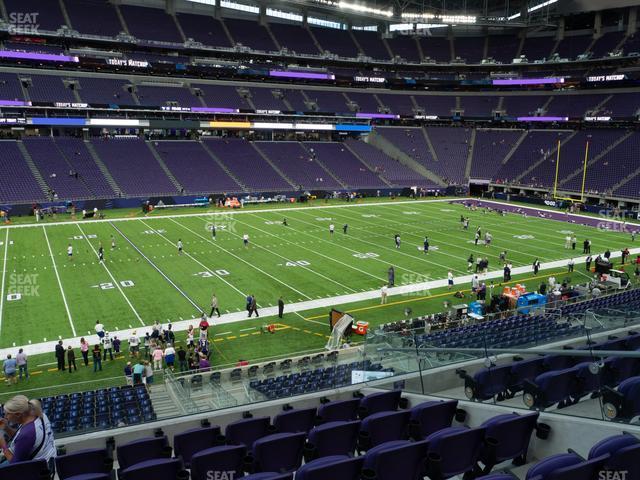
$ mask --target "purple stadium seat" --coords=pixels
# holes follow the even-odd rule
[[[424,402],[412,408],[411,411],[409,428],[411,437],[417,440],[425,438],[435,432],[451,426],[453,420],[456,413],[458,403],[457,399],[447,401],[430,401]]]
[[[202,427],[191,429],[175,435],[173,440],[174,454],[177,458],[179,455],[182,459],[186,468],[190,468],[192,458],[194,454],[199,452],[219,445],[221,441],[220,437],[221,431],[219,426],[210,426],[208,427]]]
[[[258,417],[238,420],[227,425],[225,431],[226,442],[231,445],[243,445],[249,449],[255,441],[272,433],[270,429],[270,417]]]
[[[365,418],[370,415],[380,412],[385,412],[394,411],[398,409],[400,403],[402,391],[400,390],[389,391],[373,393],[361,398],[358,410],[358,414],[361,419]]]
[[[367,416],[362,422],[359,434],[358,449],[365,451],[383,443],[396,440],[403,440],[408,438],[408,428],[411,411],[382,411]]]
[[[216,471],[233,472],[234,478],[241,476],[243,472],[246,449],[245,445],[226,445],[202,449],[196,453],[191,457],[191,476],[192,480],[209,480],[208,473],[212,471]],[[176,453],[178,451],[176,446]]]
[[[147,480],[151,478],[158,480],[177,480],[179,474],[183,474],[184,471],[181,460],[176,458],[167,458],[163,459],[152,459],[139,462],[125,469],[119,471],[118,476],[119,480]],[[182,478],[188,478],[183,476]]]
[[[0,468],[0,480],[32,479],[36,480],[40,479],[45,480],[51,478],[51,473],[48,468],[46,460],[31,460],[33,461],[17,462]]]
[[[375,478],[378,480],[415,480],[424,476],[423,468],[424,464],[424,459],[427,453],[428,442],[424,441],[412,442],[404,440],[398,440],[381,444],[369,450],[365,456],[363,471],[365,478]]]
[[[318,410],[318,418],[320,423],[339,421],[348,421],[357,419],[358,408],[360,404],[360,399],[355,398],[350,400],[334,401],[328,402],[321,405]]]
[[[120,5],[119,8],[131,34],[139,39],[182,44],[183,40],[177,27],[174,17],[168,14],[162,9],[128,5]]]
[[[71,23],[72,28],[82,33],[95,35],[115,37],[121,32],[124,31],[114,5],[105,0],[64,0]],[[99,22],[94,21],[99,18]]]
[[[119,465],[119,477],[121,472],[142,462],[150,461],[151,462],[161,459],[167,459],[171,454],[171,448],[168,443],[166,435],[162,437],[145,438],[129,442],[125,444],[118,445],[116,449],[118,465]]]
[[[324,423],[314,428],[309,432],[307,444],[305,448],[305,458],[307,461],[315,458],[336,455],[352,455],[355,450],[360,426],[360,421],[337,421]]]
[[[302,463],[304,443],[306,437],[306,433],[277,433],[257,439],[253,444],[252,450],[253,458],[253,468],[259,472],[278,472],[282,473],[295,471]]]
[[[554,370],[543,373],[535,378],[534,382],[526,381],[524,385],[524,395],[523,399],[526,406],[530,408],[536,408],[542,410],[556,404],[560,407],[573,403],[572,396],[576,379],[576,371],[571,368],[563,370]]]
[[[278,433],[295,433],[302,432],[307,433],[312,429],[316,420],[317,408],[310,408],[306,409],[292,409],[278,414],[273,420],[273,425]]]
[[[360,471],[364,461],[364,457],[358,457],[354,458],[344,455],[334,455],[321,458],[305,463],[296,473],[296,480],[324,480],[328,479],[335,480],[360,480]]]
[[[493,441],[484,443],[480,458],[484,466],[484,473],[489,473],[494,466],[507,460],[512,460],[515,465],[523,465],[527,463],[527,454],[532,433],[536,427],[539,413],[535,412],[527,415],[519,415],[514,413],[495,416],[484,422],[481,426],[486,428],[486,437]]]
[[[106,479],[113,468],[113,459],[106,449],[90,449],[78,451],[70,454],[59,456],[55,459],[56,466],[56,472],[60,480],[66,480],[77,479],[78,476],[87,474],[106,475]]]
[[[629,421],[640,414],[640,376],[636,376],[627,379],[621,382],[616,390],[609,387],[605,387],[603,393],[603,408],[606,417],[610,419],[618,419],[624,421]]]
[[[430,478],[446,478],[474,471],[477,467],[476,465],[481,453],[486,432],[486,428],[450,427],[434,433],[425,439],[428,444],[428,469]]]
[[[604,455],[585,461],[578,455],[574,453],[572,453],[554,455],[546,458],[527,471],[526,480],[582,480],[596,478],[597,473],[608,459],[609,455]]]
[[[624,433],[619,435],[608,437],[595,444],[591,449],[588,456],[589,459],[596,458],[606,454],[611,456],[606,462],[605,466],[608,470],[618,472],[626,472],[626,478],[640,478],[640,463],[638,460],[640,457],[640,440],[634,435],[628,433]]]

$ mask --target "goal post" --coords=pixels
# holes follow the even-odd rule
[[[562,197],[557,195],[559,176],[559,168],[561,157],[561,140],[557,140],[557,148],[556,163],[555,176],[553,190],[553,198],[557,200],[563,200],[571,202],[583,202],[586,183],[586,179],[589,157],[589,141],[586,142],[583,162],[582,181],[581,185],[580,198],[579,200],[569,197]]]

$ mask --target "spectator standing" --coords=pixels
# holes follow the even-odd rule
[[[29,378],[27,363],[27,356],[22,348],[20,348],[18,353],[16,357],[16,362],[18,367],[19,373],[19,380],[22,380],[23,372],[25,376],[25,380]]]
[[[75,360],[75,353],[71,345],[69,345],[67,351],[67,355],[68,369],[69,373],[72,373],[72,365],[75,372],[77,372],[77,368]]]
[[[65,353],[62,340],[60,340],[56,346],[55,349],[55,354],[57,361],[57,367],[58,371],[65,371]]]
[[[163,352],[161,348],[157,346],[156,347],[152,354],[152,358],[154,363],[154,370],[158,370],[162,369],[162,364]]]
[[[120,353],[121,341],[117,336],[114,336],[113,342],[113,346],[114,352],[116,355]]]
[[[571,258],[568,263],[568,273],[572,273],[574,270],[575,262],[573,258]]]
[[[146,332],[144,340],[145,358],[150,359],[150,346],[151,340],[150,333]]]
[[[174,370],[175,358],[175,350],[172,345],[171,343],[168,343],[166,348],[165,349],[164,353],[165,361],[167,368],[169,368],[173,371]]]
[[[200,355],[198,367],[201,373],[202,372],[208,372],[210,368],[210,363],[205,355],[201,354]]]
[[[104,336],[101,341],[103,345],[103,361],[106,361],[107,357],[107,351],[109,354],[110,359],[112,362],[113,358],[113,343],[111,338],[109,334],[109,332],[105,331]]]
[[[380,294],[381,296],[381,305],[384,304],[386,304],[387,300],[388,292],[388,286],[385,284],[383,284],[381,288]]]
[[[5,380],[8,385],[11,385],[17,383],[16,373],[17,369],[17,364],[16,359],[12,358],[12,354],[8,354],[6,359],[3,364],[3,371],[5,376]]]
[[[133,385],[133,379],[132,377],[133,373],[132,366],[131,362],[127,362],[126,366],[124,368],[124,373],[127,386],[128,385]]]
[[[253,313],[255,313],[257,318],[258,317],[259,317],[255,295],[251,295],[252,300],[251,301],[249,312],[249,317],[251,317]]]
[[[92,352],[92,356],[94,369],[94,373],[98,371],[102,371],[102,354],[101,349],[99,344],[96,344],[93,349]]]
[[[153,384],[154,380],[154,372],[153,368],[150,363],[150,362],[145,360],[143,363],[145,370],[144,374],[146,379],[147,390],[150,390],[150,386]]]
[[[140,341],[137,335],[137,331],[134,330],[129,338],[129,352],[131,357],[138,357],[139,353],[139,345]],[[146,342],[145,345],[146,351],[148,357],[148,345]],[[145,337],[145,343],[147,340]]]
[[[215,314],[216,312],[218,317],[220,317],[221,316],[219,308],[219,303],[217,297],[215,293],[213,293],[211,301],[211,311],[209,316],[212,317],[215,311]]]
[[[278,300],[278,316],[279,318],[283,318],[284,311],[284,307],[285,305],[282,297],[280,296]]]
[[[86,368],[89,364],[88,354],[89,348],[89,343],[82,337],[80,341],[80,349],[83,359]]]
[[[144,383],[143,378],[144,380],[145,369],[144,365],[139,362],[134,365],[132,369],[133,375],[132,374],[133,381],[133,385],[140,385]]]
[[[590,273],[591,267],[592,260],[593,260],[591,255],[590,255],[588,256],[587,256],[585,261],[586,271]]]
[[[188,369],[187,358],[187,353],[181,345],[177,351],[179,371],[180,370],[182,372],[187,370]]]

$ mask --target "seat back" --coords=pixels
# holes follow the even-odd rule
[[[126,469],[122,469],[117,477],[121,480],[149,480],[151,477],[155,480],[175,480],[183,469],[181,460],[174,458],[167,458],[163,459],[153,459],[134,464]]]
[[[474,376],[474,382],[476,387],[474,393],[474,397],[482,400],[486,400],[506,391],[511,377],[511,365],[505,365],[489,368],[485,368],[477,372]]]
[[[412,436],[417,439],[424,438],[437,431],[451,426],[458,404],[458,400],[452,400],[448,401],[431,401],[422,403],[416,406],[411,409],[410,419],[412,431]]]
[[[144,461],[149,460],[166,458],[170,453],[166,436],[161,437],[147,438],[137,440],[118,446],[116,450],[120,470],[124,470],[131,466]]]
[[[308,437],[308,447],[313,448],[313,458],[337,455],[348,455],[354,452],[358,438],[358,434],[360,427],[360,421],[355,420],[353,421],[341,421],[325,423],[311,430]]]
[[[318,420],[321,422],[344,421],[348,421],[357,419],[357,411],[360,404],[360,399],[355,398],[353,399],[338,401],[331,401],[320,406],[317,413],[318,415]]]
[[[270,418],[268,417],[259,417],[257,418],[253,418],[238,420],[227,425],[225,431],[226,443],[234,445],[243,445],[250,449],[256,440],[269,434]]]
[[[599,477],[598,472],[602,470],[605,463],[609,458],[609,454],[607,454],[570,466],[560,468],[551,472],[546,477],[545,475],[544,480],[598,480]]]
[[[92,473],[107,473],[111,471],[113,467],[113,460],[109,455],[106,449],[88,449],[56,457],[56,472],[60,480],[64,480],[69,477],[77,475]]]
[[[501,415],[488,420],[481,425],[486,428],[486,437],[497,441],[497,445],[492,447],[486,443],[482,450],[481,459],[485,465],[494,465],[509,459],[515,459],[520,456],[525,461],[532,433],[536,426],[539,413],[535,412],[526,415],[510,414]]]
[[[243,445],[225,445],[223,446],[211,447],[193,454],[191,458],[191,480],[211,480],[208,476],[208,472],[228,472],[230,476],[233,471],[233,478],[239,478],[243,472],[243,463],[246,453],[246,447]]]
[[[358,409],[358,413],[361,419],[375,413],[387,411],[394,411],[398,409],[402,391],[400,390],[392,390],[394,391],[379,392],[368,395],[361,399]]]
[[[294,471],[301,465],[302,461],[303,450],[306,434],[301,432],[299,433],[279,433],[267,436],[256,440],[253,446],[254,467],[256,471],[269,472],[277,472],[281,473]]]
[[[194,428],[181,433],[174,436],[174,454],[176,457],[180,456],[187,468],[191,463],[191,458],[195,453],[217,445],[220,440],[220,426],[210,426],[208,427]]]
[[[451,427],[428,437],[429,445],[429,470],[437,477],[447,478],[473,470],[479,458],[486,432],[486,427],[468,428]]]
[[[358,457],[354,458],[343,455],[333,455],[314,460],[302,466],[296,473],[296,480],[359,480],[364,457]]]
[[[423,471],[424,459],[427,453],[428,445],[428,441],[419,441],[415,442],[403,441],[395,441],[380,445],[372,449],[366,454],[363,469],[363,473],[368,471],[372,472],[377,480],[416,480],[423,477]]]
[[[310,408],[308,409],[296,409],[283,412],[277,415],[273,422],[277,432],[281,433],[286,432],[292,433],[303,432],[307,432],[312,429],[316,420],[317,412],[315,408]]]
[[[362,449],[368,449],[389,441],[406,439],[408,435],[408,424],[410,416],[410,411],[398,411],[386,412],[381,412],[375,413],[365,418],[362,422],[360,431],[361,445]]]
[[[10,464],[0,468],[0,480],[32,479],[37,480],[39,479],[44,480],[49,479],[51,475],[46,461],[44,459],[40,460],[34,460]]]

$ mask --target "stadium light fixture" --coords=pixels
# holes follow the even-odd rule
[[[352,3],[340,0],[337,4],[338,8],[349,10],[360,13],[365,13],[389,17],[393,16],[393,9],[384,10],[376,8],[369,7],[365,5]]]
[[[404,19],[420,21],[441,22],[433,25],[433,27],[443,25],[466,24],[475,24],[477,21],[477,17],[466,15],[440,15],[429,13],[421,13],[405,12],[400,15]],[[431,27],[421,27],[424,28],[433,28]]]
[[[547,0],[543,2],[527,9],[527,13],[531,13],[548,6],[557,3],[558,0]],[[521,13],[519,12],[507,17],[507,20],[510,21],[521,17]]]

